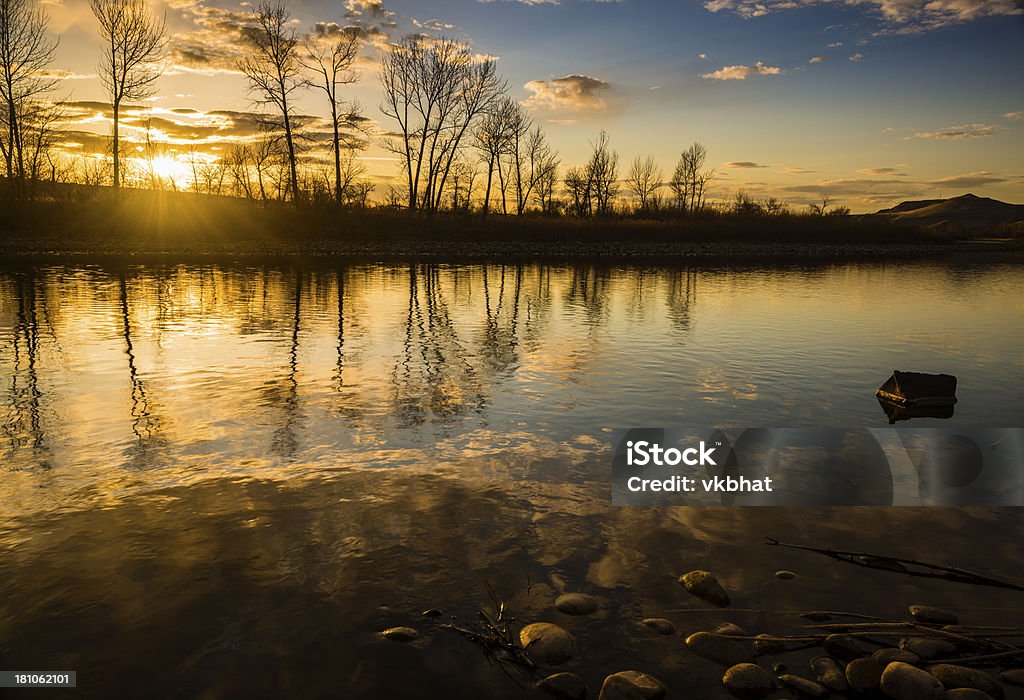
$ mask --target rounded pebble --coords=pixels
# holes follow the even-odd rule
[[[1008,669],[1003,671],[999,675],[999,680],[1010,685],[1021,687],[1024,687],[1024,669]]]
[[[571,634],[561,627],[554,624],[541,622],[528,625],[520,631],[520,641],[524,649],[531,658],[539,663],[558,664],[570,660],[575,654],[575,641]]]
[[[771,676],[766,670],[755,664],[749,663],[742,663],[730,667],[725,673],[721,680],[730,693],[739,698],[759,699],[765,697],[773,692],[775,685]]]
[[[943,696],[943,700],[995,700],[989,695],[979,690],[975,689],[960,688],[958,689],[947,690]]]
[[[956,646],[945,640],[920,637],[912,637],[901,640],[899,644],[900,648],[910,651],[916,654],[920,659],[925,660],[936,658],[944,658],[950,656],[956,652]]]
[[[686,647],[696,655],[724,666],[732,666],[749,660],[751,655],[747,648],[740,643],[727,637],[719,636],[702,631],[690,635],[685,641]]]
[[[759,655],[771,655],[784,653],[786,650],[786,643],[772,638],[772,635],[764,634],[759,634],[753,643],[754,649]]]
[[[810,668],[816,675],[818,682],[830,690],[841,692],[848,688],[848,683],[843,671],[834,660],[826,656],[814,657],[810,662]]]
[[[969,688],[979,690],[999,700],[1003,697],[1003,690],[993,676],[981,670],[953,664],[939,664],[929,668],[928,671],[934,676],[948,689]]]
[[[800,695],[813,698],[823,698],[830,694],[830,690],[818,683],[802,677],[790,674],[784,674],[779,676],[779,680],[781,684],[796,691]]]
[[[824,641],[823,646],[826,652],[837,658],[848,661],[866,656],[871,653],[872,648],[865,645],[865,643],[854,637],[846,634],[830,634]]]
[[[749,636],[746,630],[731,622],[726,622],[717,626],[712,632],[716,634],[730,636],[740,636],[742,637]]]
[[[597,599],[589,595],[581,593],[567,593],[561,595],[556,599],[555,604],[556,609],[563,614],[574,615],[587,615],[596,611],[598,607]]]
[[[564,672],[551,675],[537,682],[536,686],[552,696],[566,700],[582,700],[586,697],[587,691],[586,685],[581,677],[573,673]]]
[[[712,573],[704,570],[694,570],[680,577],[679,582],[691,594],[717,607],[727,607],[730,603],[729,595]]]
[[[775,575],[778,579],[785,580],[790,580],[796,578],[797,575],[794,572],[786,570],[775,571]]]
[[[845,669],[845,676],[851,688],[856,692],[865,693],[874,691],[879,688],[881,677],[884,667],[872,658],[862,658],[851,661]]]
[[[599,696],[599,700],[659,700],[665,697],[666,689],[658,680],[647,674],[633,670],[628,670],[609,675],[605,678]]]
[[[655,633],[661,635],[673,635],[676,631],[675,625],[671,621],[664,618],[647,618],[642,620],[642,624]]]
[[[952,612],[926,605],[910,605],[908,608],[909,613],[919,622],[926,624],[949,625],[957,625],[959,622],[958,616]]]
[[[882,674],[880,686],[883,693],[894,700],[941,700],[945,692],[943,685],[931,674],[908,664],[900,662],[893,662],[886,667]]]
[[[380,633],[384,638],[395,641],[400,641],[405,642],[415,640],[418,636],[417,630],[409,627],[400,626],[386,629]]]
[[[897,661],[911,664],[915,664],[920,661],[920,657],[911,651],[905,649],[893,648],[882,648],[873,652],[871,658],[876,661],[884,667],[893,662]]]

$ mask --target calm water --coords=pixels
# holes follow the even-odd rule
[[[462,639],[423,626],[417,612],[435,606],[469,619],[487,601],[483,581],[493,584],[523,622],[550,618],[571,628],[585,652],[570,665],[596,689],[605,673],[636,667],[662,678],[671,688],[717,693],[717,669],[680,651],[679,641],[640,634],[637,619],[663,613],[687,632],[729,618],[762,632],[786,626],[771,614],[678,613],[694,606],[673,580],[696,566],[718,571],[741,608],[844,608],[897,616],[910,601],[955,605],[980,624],[1020,614],[1023,596],[857,570],[760,545],[763,534],[809,543],[912,555],[1024,578],[1024,519],[1016,510],[728,509],[612,509],[610,503],[608,434],[615,427],[680,425],[882,427],[888,423],[872,392],[895,369],[956,373],[960,401],[952,419],[914,421],[922,425],[1024,426],[1024,266],[915,264],[769,269],[472,265],[49,267],[0,270],[0,385],[4,424],[0,454],[0,669],[78,670],[80,688],[67,696],[281,697],[422,696],[424,692],[522,697],[523,692]],[[589,590],[605,604],[596,618],[567,618],[550,607],[559,590]],[[377,629],[411,623],[426,632],[413,646],[379,640]],[[802,574],[786,583],[771,576],[780,567]]]

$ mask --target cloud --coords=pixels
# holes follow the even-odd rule
[[[36,77],[45,80],[67,81],[72,80],[88,80],[98,78],[97,74],[91,73],[80,74],[65,70],[55,69],[45,69],[35,73]]]
[[[707,58],[707,54],[705,53],[701,53],[697,56],[702,60],[706,60]]]
[[[1004,118],[1010,120],[1020,120],[1024,119],[1024,112],[1008,112],[1003,115]]]
[[[360,16],[367,15],[375,17],[385,16],[386,11],[384,10],[382,0],[346,0],[346,9],[351,16]]]
[[[528,108],[551,110],[565,109],[580,110],[602,110],[607,107],[604,97],[611,85],[604,81],[590,76],[574,74],[548,80],[534,80],[525,84],[524,88],[533,93],[524,103]]]
[[[862,54],[858,52],[850,56],[849,56],[848,60],[850,61],[857,62],[863,59],[864,58],[863,54]]]
[[[962,175],[945,177],[927,181],[924,184],[936,189],[959,188],[971,188],[1008,182],[1007,178],[996,176],[987,171],[980,171]]]
[[[811,58],[810,58],[808,62],[812,64],[822,63],[826,60],[826,56],[816,56]]]
[[[723,80],[743,80],[751,76],[760,75],[777,75],[781,73],[781,69],[777,67],[767,66],[762,61],[758,61],[752,66],[735,65],[733,66],[726,66],[714,72],[701,75],[704,79]]]
[[[788,174],[811,174],[817,172],[815,171],[802,168],[798,167],[788,166],[784,166],[781,171]]]
[[[1024,8],[1018,0],[801,0],[797,2],[790,0],[706,0],[703,7],[710,12],[730,12],[746,19],[763,16],[771,13],[804,7],[833,5],[865,7],[882,27],[879,33],[915,33],[971,21],[981,17],[1024,15]]]
[[[864,168],[857,170],[858,173],[866,175],[875,176],[889,175],[897,177],[905,177],[906,173],[898,172],[896,168],[890,167],[873,167],[871,168]]]
[[[749,161],[735,161],[723,163],[723,167],[728,168],[742,169],[763,168],[767,168],[768,166]]]
[[[1002,126],[981,124],[966,124],[947,127],[935,132],[922,132],[916,133],[910,138],[919,139],[944,139],[959,140],[973,138],[979,138],[991,136],[1004,130]]]

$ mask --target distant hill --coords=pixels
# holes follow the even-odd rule
[[[948,199],[909,201],[903,202],[891,208],[880,210],[875,214],[905,223],[944,228],[974,229],[1024,225],[1024,205],[1016,205],[970,194]]]

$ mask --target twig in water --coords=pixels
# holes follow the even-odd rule
[[[939,579],[968,584],[996,587],[1024,592],[1024,585],[1019,584],[956,567],[941,565],[910,559],[860,552],[838,550],[787,543],[766,536],[766,545],[777,546],[813,552],[842,562],[873,569],[890,571],[916,577]]]

